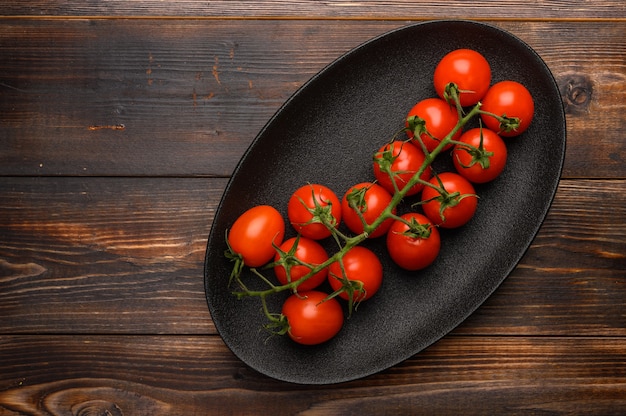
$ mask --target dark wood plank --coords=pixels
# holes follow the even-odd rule
[[[190,178],[53,178],[3,178],[0,182],[0,236],[0,281],[2,285],[0,300],[0,333],[139,333],[198,334],[215,333],[205,301],[202,276],[205,247],[215,209],[226,184],[226,179]],[[626,180],[562,180],[550,213],[533,244],[519,266],[496,293],[459,332],[471,334],[626,335],[626,286],[623,279],[626,274]]]
[[[406,23],[394,21],[202,20],[22,20],[4,19],[0,21],[0,47],[4,56],[0,63],[0,144],[0,175],[91,175],[228,176],[259,130],[290,95],[319,70],[346,51],[372,37]],[[519,22],[494,22],[532,45],[547,62],[561,87],[568,113],[568,143],[564,177],[626,178],[626,144],[622,132],[626,119],[625,61],[626,43],[623,25],[606,22]]]
[[[0,340],[0,354],[3,358],[3,371],[0,375],[0,413],[4,415],[25,414],[110,414],[114,415],[267,414],[357,415],[383,414],[393,408],[394,414],[542,414],[553,413],[618,415],[626,410],[626,339],[618,338],[447,337],[411,359],[382,373],[337,386],[309,387],[278,382],[257,373],[235,358],[217,337],[67,336],[2,336]]]
[[[267,0],[250,2],[225,0],[205,2],[190,0],[167,2],[155,0],[147,1],[110,0],[104,3],[96,0],[82,1],[77,0],[63,1],[30,1],[26,3],[13,0],[4,2],[2,13],[6,15],[55,16],[164,16],[262,17],[285,17],[298,18],[302,16],[318,18],[378,18],[391,19],[466,18],[470,16],[477,18],[537,18],[541,19],[552,18],[556,19],[573,18],[613,18],[626,17],[626,10],[620,0],[606,0],[591,2],[580,0],[572,0],[565,3],[542,1],[532,3],[515,0],[502,0],[496,3],[483,0],[472,2],[471,6],[462,3],[429,1],[410,2],[404,1],[372,1],[364,2],[336,1],[301,1]],[[503,13],[503,10],[514,10],[514,14]]]
[[[3,332],[60,331],[97,333],[102,332],[207,332],[212,326],[203,292],[202,270],[207,238],[213,215],[226,183],[224,179],[145,179],[127,180],[119,178],[76,179],[25,178],[2,180],[0,217],[3,245],[0,251],[0,266],[4,296],[0,296]]]

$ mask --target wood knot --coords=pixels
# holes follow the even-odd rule
[[[565,74],[560,78],[559,85],[560,91],[564,106],[564,109],[567,114],[584,114],[588,112],[588,108],[592,99],[593,89],[592,83],[589,77],[585,75],[574,73]]]
[[[79,416],[123,416],[123,413],[119,407],[114,403],[102,400],[91,400],[93,401],[88,401],[72,406],[72,415]]]

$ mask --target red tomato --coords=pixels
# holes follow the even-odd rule
[[[491,81],[491,69],[487,60],[479,53],[473,50],[467,49],[459,49],[451,52],[444,56],[437,66],[434,72],[434,86],[436,91],[440,98],[445,99],[444,93],[446,86],[450,83],[456,84],[460,92],[459,99],[461,106],[469,106],[478,103],[483,97],[489,88]]]
[[[439,254],[441,244],[439,231],[426,216],[418,213],[410,212],[400,217],[409,223],[398,220],[394,221],[387,235],[386,245],[391,258],[399,266],[404,269],[413,271],[423,269],[432,264]]]
[[[322,292],[316,291],[308,291],[291,295],[284,303],[282,309],[282,313],[287,319],[289,326],[287,333],[291,339],[298,343],[306,345],[316,345],[327,341],[334,337],[342,328],[344,319],[343,310],[339,302],[335,298],[326,299],[328,295]]]
[[[311,184],[303,186],[295,191],[292,195],[288,203],[288,217],[292,225],[302,236],[316,240],[322,239],[331,236],[330,230],[324,225],[324,221],[332,226],[337,227],[341,220],[341,205],[339,199],[333,191],[324,185],[316,184]]]
[[[505,168],[507,157],[507,148],[502,138],[492,131],[488,129],[474,128],[464,133],[459,139],[459,141],[474,147],[470,148],[458,144],[454,146],[452,153],[453,162],[456,169],[459,173],[471,182],[476,183],[486,183],[498,177]]]
[[[345,272],[345,276],[348,280],[356,282],[362,282],[356,286],[362,286],[362,290],[355,290],[352,294],[352,300],[358,302],[371,298],[379,289],[382,283],[383,275],[383,268],[381,263],[376,254],[370,250],[362,246],[355,246],[345,253],[342,260],[332,263],[329,267],[329,275],[328,279],[331,286],[335,291],[339,289],[343,286],[343,275],[340,261],[342,261]],[[341,298],[348,300],[350,295],[344,291],[339,294]]]
[[[519,135],[527,129],[533,119],[534,113],[534,101],[529,91],[520,83],[513,81],[503,81],[495,84],[488,90],[482,102],[481,110],[500,116],[504,116],[518,119],[519,125],[508,126],[501,124],[495,117],[481,113],[481,118],[484,124],[490,129],[498,133],[504,137],[511,137]]]
[[[358,213],[360,212],[367,224],[371,225],[381,214],[390,203],[393,197],[380,185],[369,182],[364,182],[353,186],[346,192],[341,203],[343,221],[349,229],[356,234],[361,234],[364,230],[363,223]],[[368,238],[374,238],[379,237],[385,234],[394,220],[388,219],[369,234]]]
[[[422,195],[422,208],[427,217],[435,224],[443,228],[457,228],[467,223],[473,216],[477,208],[477,197],[473,186],[468,180],[458,174],[449,172],[445,172],[437,175],[443,186],[445,193],[441,194],[435,189],[429,186],[425,186]],[[437,177],[433,177],[430,181],[433,185],[440,186]]]
[[[233,224],[228,234],[228,243],[231,251],[242,256],[245,265],[251,267],[258,267],[267,263],[273,258],[276,251],[272,244],[279,245],[282,243],[285,231],[285,223],[280,213],[273,207],[266,205],[261,205],[252,208],[243,213]]]
[[[421,149],[409,142],[396,141],[385,145],[375,154],[374,159],[373,168],[377,183],[384,187],[390,194],[395,194],[394,181],[399,190],[404,189],[407,183],[417,172],[421,167],[425,160],[425,156]],[[423,184],[418,183],[405,193],[408,196],[417,194],[423,188]],[[431,168],[429,165],[419,178],[427,182],[431,175]],[[389,174],[393,175],[393,183],[392,178]]]
[[[417,103],[409,112],[407,118],[416,116],[425,122],[424,126],[430,136],[424,132],[420,136],[428,152],[432,152],[440,143],[453,129],[457,124],[459,120],[457,110],[442,99],[436,98],[427,98]],[[413,131],[407,131],[408,137],[413,139],[417,146],[421,149],[421,146],[415,137]],[[460,136],[461,129],[453,137],[454,140]],[[453,145],[449,144],[444,149],[448,149]],[[411,124],[407,121],[407,128]]]
[[[279,249],[286,254],[282,256],[289,270],[289,276],[284,264],[275,264],[274,271],[279,282],[283,285],[296,281],[309,274],[313,267],[323,263],[328,260],[328,256],[325,250],[320,244],[313,240],[303,237],[298,238],[294,237],[283,242]],[[310,277],[305,281],[298,285],[298,291],[307,291],[315,288],[325,281],[328,275],[328,267]],[[281,260],[281,254],[277,252],[274,259],[275,263]],[[301,264],[306,263],[307,265]]]

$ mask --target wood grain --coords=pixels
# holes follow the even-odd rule
[[[215,333],[206,304],[202,279],[204,255],[211,222],[227,180],[202,178],[5,178],[0,184],[3,204],[0,208],[0,232],[4,236],[0,252],[0,272],[3,294],[0,298],[0,333],[87,333],[196,334]],[[508,280],[460,332],[475,334],[626,335],[626,284],[626,229],[612,224],[622,224],[626,214],[626,180],[562,180],[549,215],[530,249]],[[593,203],[598,200],[608,201],[603,205]]]
[[[154,0],[127,1],[121,0],[113,0],[102,2],[95,0],[81,1],[77,0],[63,1],[30,1],[26,3],[14,0],[4,2],[2,14],[8,16],[14,15],[25,16],[172,16],[197,18],[201,17],[256,18],[303,18],[314,18],[347,19],[351,18],[366,19],[401,19],[454,18],[529,19],[573,19],[590,17],[612,19],[626,17],[626,9],[620,0],[605,0],[598,2],[575,0],[564,2],[544,1],[527,2],[515,0],[502,0],[496,3],[483,0],[472,2],[471,7],[466,4],[457,2],[421,1],[342,1],[335,0],[315,1],[298,0],[294,1],[281,0],[243,1],[222,0],[209,2],[189,0],[170,2]],[[507,10],[515,13],[506,13]]]
[[[0,415],[240,415],[273,414],[340,415],[391,414],[626,415],[626,142],[624,138],[626,91],[626,6],[622,0],[522,1],[388,1],[224,0],[212,1],[110,0],[28,1],[7,0],[0,11],[0,377]],[[332,386],[303,386],[279,382],[257,373],[232,354],[217,334],[206,305],[202,276],[205,247],[215,210],[234,167],[259,130],[294,91],[338,56],[372,37],[413,22],[450,18],[467,18],[494,24],[521,38],[539,53],[555,75],[567,116],[568,143],[563,178],[548,216],[522,262],[478,311],[443,339],[401,364],[361,380]]]
[[[0,355],[11,363],[0,376],[0,411],[2,415],[33,414],[188,415],[197,413],[226,415],[257,414],[275,414],[279,400],[281,414],[341,415],[374,414],[408,414],[417,411],[423,414],[481,414],[494,412],[510,414],[547,413],[566,410],[572,414],[618,414],[626,403],[624,380],[626,376],[626,341],[622,338],[542,338],[524,337],[484,338],[449,336],[409,360],[384,372],[361,380],[328,387],[307,387],[275,381],[256,373],[233,356],[217,337],[115,336],[3,336]]]
[[[38,176],[42,175],[101,176],[228,176],[259,130],[298,87],[340,55],[368,39],[404,24],[399,22],[365,21],[245,21],[115,20],[4,20],[0,20],[0,48],[4,52],[0,65],[0,125],[0,139],[5,146],[0,156],[0,175]],[[579,22],[573,32],[567,22],[493,22],[528,42],[544,59],[558,81],[567,111],[568,143],[563,177],[626,178],[626,147],[622,134],[626,104],[626,38],[622,27],[606,22]]]

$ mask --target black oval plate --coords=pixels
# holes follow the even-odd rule
[[[295,93],[272,118],[255,139],[236,168],[221,201],[209,236],[205,264],[205,285],[207,301],[215,326],[232,352],[253,369],[277,379],[304,384],[327,384],[357,379],[386,369],[412,356],[447,334],[480,306],[512,271],[528,248],[544,220],[557,188],[565,153],[565,118],[559,90],[546,64],[529,46],[505,31],[485,24],[467,21],[433,21],[400,28],[373,39],[347,53],[320,72]],[[529,129],[521,137],[508,139],[509,159],[504,173],[492,184],[476,187],[480,197],[478,212],[471,222],[459,230],[443,232],[442,251],[434,265],[418,274],[402,271],[390,262],[382,240],[370,242],[370,247],[381,255],[386,273],[381,289],[373,298],[361,304],[337,337],[322,345],[311,347],[298,346],[286,337],[269,337],[261,328],[265,321],[258,298],[237,300],[227,286],[231,265],[224,257],[226,231],[240,214],[254,205],[270,203],[286,215],[288,197],[298,187],[308,182],[326,184],[340,196],[354,183],[372,179],[371,156],[403,123],[407,112],[418,100],[435,95],[431,79],[436,64],[447,52],[458,48],[470,48],[481,52],[492,65],[492,82],[511,78],[525,84],[535,99],[536,115]],[[269,303],[272,310],[279,313],[283,296],[278,296]]]

